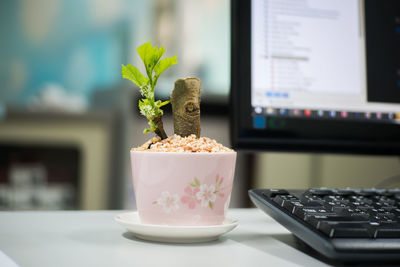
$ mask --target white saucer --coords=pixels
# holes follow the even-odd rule
[[[141,239],[160,242],[175,243],[191,243],[206,242],[216,240],[219,236],[228,232],[235,228],[238,224],[237,220],[226,218],[222,225],[200,226],[177,226],[159,225],[145,224],[141,223],[137,212],[129,212],[120,214],[115,217],[115,221],[131,232],[137,237]]]

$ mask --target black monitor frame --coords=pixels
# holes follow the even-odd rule
[[[312,152],[384,155],[400,155],[400,124],[371,121],[336,120],[317,118],[313,119],[305,118],[269,118],[267,122],[268,127],[264,129],[254,129],[252,123],[251,88],[251,1],[237,0],[231,0],[231,92],[230,96],[231,128],[231,141],[234,148],[239,150],[256,151],[277,151]]]

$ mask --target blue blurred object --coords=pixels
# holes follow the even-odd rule
[[[178,55],[178,65],[163,76],[158,83],[157,94],[163,97],[168,97],[175,80],[181,77],[195,76],[201,78],[203,96],[215,99],[220,96],[227,98],[229,90],[229,0],[195,1],[117,0],[43,0],[29,1],[18,0],[14,1],[0,1],[0,104],[23,106],[31,106],[32,100],[40,96],[47,85],[51,84],[66,91],[66,96],[81,97],[83,102],[90,102],[90,95],[99,88],[115,88],[123,82],[121,76],[121,64],[133,64],[141,67],[136,51],[139,45],[150,40],[154,46],[164,45],[167,51],[166,56]]]
[[[8,1],[0,3],[0,33],[2,37],[0,44],[0,88],[0,104],[6,101],[24,105],[48,83],[56,84],[64,88],[69,93],[88,99],[95,88],[110,86],[120,82],[120,66],[127,54],[127,36],[132,19],[115,11],[111,17],[101,17],[101,11],[107,12],[106,7],[100,8],[100,14],[93,14],[94,10],[99,12],[99,7],[94,7],[95,3],[105,4],[105,1],[42,1]],[[119,11],[123,12],[124,6],[119,6]]]

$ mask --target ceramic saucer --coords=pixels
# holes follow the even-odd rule
[[[235,228],[238,224],[237,220],[226,218],[224,222],[220,225],[202,226],[179,226],[157,225],[147,224],[141,223],[137,212],[128,212],[120,214],[115,217],[115,221],[131,232],[137,237],[141,239],[152,241],[172,243],[191,243],[206,242],[216,240],[219,236],[228,232]]]

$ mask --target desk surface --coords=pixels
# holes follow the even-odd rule
[[[17,263],[22,266],[131,266],[188,266],[192,267],[201,266],[287,266],[327,266],[325,263],[299,250],[294,237],[284,228],[258,209],[231,209],[228,216],[239,220],[239,226],[230,232],[220,237],[217,241],[195,244],[168,244],[143,241],[134,237],[114,221],[114,216],[124,211],[83,211],[17,212],[0,212],[0,249]]]

